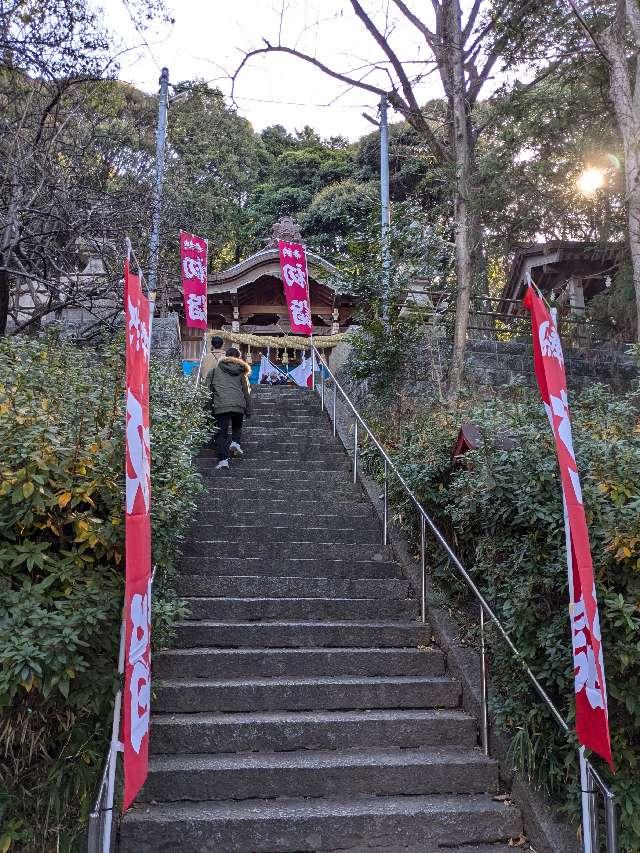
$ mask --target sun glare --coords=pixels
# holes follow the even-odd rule
[[[604,186],[604,174],[602,170],[597,168],[586,168],[578,179],[577,184],[579,190],[584,194],[588,195],[593,193]]]

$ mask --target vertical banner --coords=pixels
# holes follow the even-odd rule
[[[579,742],[604,758],[613,769],[609,732],[604,661],[595,584],[589,538],[578,470],[573,445],[563,353],[554,318],[541,297],[530,284],[523,303],[531,314],[535,375],[554,436],[563,492],[570,601],[569,606],[574,668],[574,682],[576,701],[576,729]]]
[[[300,244],[283,241],[278,241],[281,270],[285,296],[290,318],[291,331],[297,334],[312,335],[312,324],[310,308],[310,292],[309,287],[306,254],[304,246]]]
[[[150,307],[148,299],[142,294],[140,277],[130,273],[128,262],[125,267],[126,379],[126,430],[125,434],[126,464],[125,562],[126,566],[125,593],[125,672],[123,699],[124,784],[123,811],[131,805],[147,776],[151,687],[150,631],[151,613],[150,451],[149,410]]]
[[[180,230],[180,259],[186,323],[187,327],[207,329],[207,240]]]

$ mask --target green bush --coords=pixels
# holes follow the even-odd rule
[[[533,670],[570,724],[574,718],[573,672],[568,612],[568,590],[561,492],[552,436],[538,395],[516,387],[491,399],[463,399],[455,412],[434,403],[415,407],[390,426],[387,412],[371,412],[378,434],[384,436],[402,473],[445,532]],[[583,485],[599,599],[608,687],[610,724],[616,773],[613,777],[596,757],[595,762],[617,794],[620,810],[622,851],[636,853],[640,848],[640,444],[639,394],[618,396],[601,386],[593,386],[572,399],[574,439]],[[568,742],[534,694],[502,641],[490,631],[490,657],[493,711],[499,726],[512,735],[511,757],[515,766],[523,770],[576,820],[578,816],[577,758],[574,742]],[[432,568],[440,587],[455,605],[464,609],[468,602],[462,583],[455,582],[455,571],[434,546]],[[465,456],[465,465],[452,469],[451,451],[462,421],[474,421],[484,438],[481,448]],[[410,508],[397,493],[397,512],[413,536],[417,528]],[[516,442],[512,450],[503,449],[505,432]]]
[[[0,340],[0,677],[0,774],[4,795],[0,850],[74,850],[89,808],[106,746],[117,679],[116,666],[123,593],[124,364],[122,339],[101,353],[78,349],[51,336],[39,341],[22,337]],[[203,409],[177,370],[165,364],[153,367],[151,383],[153,524],[153,559],[156,569],[154,600],[161,622],[154,631],[154,643],[167,642],[181,606],[170,589],[180,537],[194,509],[200,482],[190,459],[202,435]]]

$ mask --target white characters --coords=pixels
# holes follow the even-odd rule
[[[539,331],[539,338],[542,354],[541,355],[557,359],[562,366],[564,363],[561,342],[557,331],[554,324],[549,321],[545,321],[540,324]]]
[[[306,299],[302,300],[297,300],[295,299],[291,301],[290,308],[293,320],[296,325],[307,326],[311,326],[311,317],[308,302]]]
[[[190,293],[187,298],[187,307],[189,318],[195,321],[206,321],[207,317],[206,310],[206,295],[202,294]]]
[[[302,264],[292,265],[294,264],[284,264],[282,267],[283,278],[286,285],[290,287],[296,285],[306,289],[307,286],[306,275],[304,270]]]
[[[130,617],[131,621],[131,633],[128,658],[132,668],[129,687],[130,693],[131,744],[136,753],[140,752],[142,742],[149,729],[150,704],[151,692],[150,675],[148,657],[151,613],[150,615],[151,586],[150,581],[146,595],[134,594],[131,601]]]
[[[140,403],[130,389],[127,389],[127,423],[126,430],[128,454],[134,473],[133,478],[126,472],[126,510],[128,514],[132,513],[139,488],[142,494],[145,506],[145,512],[149,512],[150,500],[150,443],[149,428],[144,426],[143,410]]]

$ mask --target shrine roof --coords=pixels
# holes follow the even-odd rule
[[[271,247],[259,251],[229,268],[209,275],[208,284],[208,293],[236,292],[242,287],[254,281],[261,276],[270,275],[280,278],[280,267],[279,252],[277,248]],[[326,287],[335,292],[336,288],[329,284],[326,279],[339,276],[338,270],[329,262],[314,253],[308,252],[307,257],[310,280],[321,282]]]
[[[599,289],[604,285],[600,283],[606,275],[614,275],[625,247],[619,243],[598,244],[593,242],[556,240],[543,243],[516,246],[506,283],[501,294],[500,312],[512,313],[513,307],[510,300],[520,300],[523,295],[527,273],[532,273],[535,282],[542,291],[547,292],[572,276],[593,281],[592,289]]]

